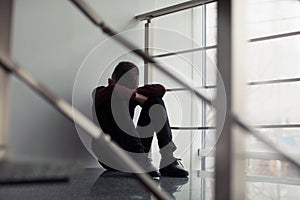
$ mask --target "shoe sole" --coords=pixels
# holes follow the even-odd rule
[[[184,174],[180,175],[176,174],[177,175],[165,173],[160,172],[161,174],[161,176],[167,177],[171,177],[184,178],[189,176],[189,174]]]

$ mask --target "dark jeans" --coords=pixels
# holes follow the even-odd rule
[[[124,149],[131,152],[138,153],[148,153],[150,150],[154,134],[155,132],[157,136],[158,144],[162,157],[173,157],[173,153],[176,149],[176,147],[172,140],[172,134],[167,113],[164,102],[161,97],[149,97],[144,103],[142,107],[135,132],[136,137],[128,134],[122,131],[119,131],[118,134],[112,134],[108,133],[116,143]],[[121,102],[118,105],[118,109],[121,115],[123,113],[128,113],[128,104]],[[122,115],[123,121],[134,124],[133,123],[130,115]],[[102,163],[100,163],[103,167],[107,169],[112,169]],[[152,117],[150,117],[152,112],[154,113]],[[150,115],[148,114],[150,110]]]
[[[172,134],[167,113],[166,110],[164,102],[161,97],[149,97],[142,107],[142,108],[138,121],[137,126],[138,124],[137,130],[141,137],[142,136],[146,134],[147,134],[147,136],[151,135],[151,137],[143,138],[141,138],[141,142],[144,147],[144,152],[148,153],[151,147],[154,132],[156,132],[158,143],[158,147],[162,150],[164,146],[166,148],[166,152],[168,153],[175,151],[176,147],[172,140]],[[155,105],[159,105],[156,110],[151,119],[150,118],[149,112],[150,108]],[[152,125],[146,129],[141,128],[150,124]],[[167,151],[168,149],[170,151],[168,152]],[[161,123],[164,122],[164,124]]]

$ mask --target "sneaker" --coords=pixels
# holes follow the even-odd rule
[[[173,162],[165,167],[164,167],[159,170],[162,176],[175,177],[187,177],[189,174],[187,170],[185,170],[183,165],[180,161],[182,160],[177,158]],[[162,161],[161,162],[162,164]]]
[[[149,173],[147,174],[151,176],[153,180],[159,180],[161,176],[160,172],[158,170],[156,171],[147,172]]]
[[[138,161],[138,165],[139,163],[141,167],[145,170],[147,174],[151,176],[154,180],[159,180],[159,179],[161,175],[157,168],[153,165],[151,161],[153,161],[149,158],[143,158],[139,160]]]

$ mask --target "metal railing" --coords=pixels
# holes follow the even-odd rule
[[[141,167],[136,164],[135,161],[122,151],[118,150],[109,137],[103,134],[102,130],[76,109],[64,100],[55,95],[55,94],[23,68],[14,63],[10,58],[3,54],[0,54],[0,65],[8,72],[12,73],[16,76],[41,96],[60,112],[70,120],[75,122],[92,137],[99,140],[99,142],[107,148],[116,158],[118,160],[128,166],[133,171],[141,172],[142,171]],[[204,101],[208,105],[213,106],[212,101],[206,97],[193,87],[186,81],[181,79],[166,69],[152,57],[148,55],[131,43],[119,35],[105,24],[103,20],[82,0],[71,0],[90,20],[106,34],[110,36],[124,46],[143,59],[147,62],[150,63],[163,73],[182,85],[182,86],[195,93],[196,96]],[[300,169],[300,163],[291,157],[282,150],[265,138],[256,130],[252,128],[237,116],[233,113],[229,113],[228,117],[237,125],[246,131],[250,133],[276,151],[286,160],[294,164],[298,168]],[[155,183],[145,173],[137,173],[136,176],[147,189],[155,195],[159,199],[172,199],[163,189],[159,189]],[[74,119],[74,115],[78,116]]]

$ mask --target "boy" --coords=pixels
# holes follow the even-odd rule
[[[126,151],[153,177],[165,176],[178,177],[184,177],[188,176],[188,172],[183,167],[179,160],[172,155],[176,148],[172,140],[172,134],[168,119],[164,102],[162,98],[165,93],[165,88],[158,84],[146,85],[142,87],[138,87],[139,73],[138,69],[133,63],[127,62],[120,62],[115,68],[110,79],[107,87],[102,86],[95,89],[94,94],[94,101],[95,109],[98,121],[104,133],[109,134],[112,140],[116,142],[122,149]],[[147,155],[149,153],[154,133],[156,132],[161,155],[160,170],[158,171],[151,163]],[[138,120],[137,127],[134,126],[133,121],[134,109],[138,104],[142,109]],[[116,166],[109,166],[105,163],[101,162],[101,158],[99,158],[100,165],[109,170],[114,170]],[[102,154],[100,150],[97,156]]]

